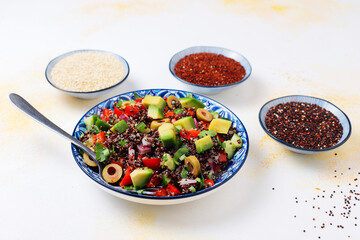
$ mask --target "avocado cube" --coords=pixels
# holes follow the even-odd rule
[[[170,123],[170,119],[168,118],[164,118],[166,119],[157,120],[153,120],[150,125],[150,128],[153,129],[158,129],[162,124],[166,123]]]
[[[165,100],[162,97],[158,96],[154,96],[146,95],[142,101],[142,104],[147,108],[151,105],[153,105],[161,109],[162,111],[165,108],[166,104]]]
[[[170,148],[176,146],[177,142],[174,125],[170,123],[164,123],[158,128],[159,136],[164,147],[166,148]]]
[[[211,148],[214,144],[210,136],[206,136],[206,137],[199,139],[195,141],[196,149],[197,153],[200,153],[205,151]]]
[[[164,161],[163,165],[168,167],[168,169],[172,171],[175,170],[176,166],[175,160],[172,158],[170,154],[166,153],[165,153],[163,157],[163,161]]]
[[[196,108],[194,109],[201,108],[205,108],[205,105],[203,103],[196,99],[192,97],[186,97],[184,98],[179,98],[179,102],[180,102],[183,108]]]
[[[227,159],[231,159],[233,157],[236,150],[236,148],[232,142],[230,141],[232,140],[226,140],[228,141],[224,141],[222,146],[223,146],[224,149],[227,155]]]
[[[232,137],[231,140],[230,140],[235,148],[239,148],[242,147],[242,140],[239,135],[235,133]]]
[[[97,119],[95,123],[95,124],[100,130],[105,131],[109,130],[111,126],[107,123],[106,122],[101,120],[102,119]]]
[[[196,127],[194,120],[191,116],[187,116],[189,117],[185,117],[180,119],[175,122],[174,121],[174,126],[178,126],[178,125],[182,126],[185,130],[189,130],[197,128]]]
[[[121,121],[115,124],[110,130],[115,133],[116,132],[118,132],[120,134],[124,132],[128,127],[128,125],[125,120],[121,120]]]
[[[96,122],[99,117],[100,119],[100,116],[98,115],[94,115],[90,116],[84,119],[84,122],[86,126],[87,131],[89,131],[93,125],[95,125]]]
[[[164,115],[161,109],[160,108],[153,105],[149,105],[151,106],[148,106],[148,109],[147,113],[148,117],[152,118],[153,119],[163,119],[164,117]]]
[[[227,120],[223,119],[214,119],[210,122],[209,129],[209,130],[213,130],[217,132],[218,133],[227,134],[232,124],[232,121]]]
[[[147,183],[150,179],[153,173],[153,170],[149,168],[145,167],[143,168],[138,168],[134,170],[134,171],[130,173],[130,177],[134,186],[135,189],[137,190],[143,188]]]

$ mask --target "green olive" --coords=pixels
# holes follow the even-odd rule
[[[150,128],[153,129],[158,129],[162,124],[166,123],[170,123],[170,119],[168,118],[164,118],[166,119],[157,120],[153,120],[151,123]]]
[[[166,101],[168,106],[170,109],[174,109],[176,108],[175,103],[179,103],[178,104],[180,103],[177,97],[173,95],[171,95],[167,97],[167,101]]]
[[[88,166],[92,167],[96,167],[97,165],[95,161],[91,160],[89,156],[87,155],[89,154],[83,153],[83,160]]]
[[[107,165],[106,165],[102,172],[102,173],[104,180],[110,183],[114,183],[118,181],[119,181],[120,177],[121,178],[123,171],[121,166],[115,163],[111,163]]]
[[[208,111],[207,110],[202,108],[198,108],[196,111],[196,115],[198,119],[204,121],[209,122],[213,119],[213,115]]]
[[[189,167],[191,172],[195,177],[199,175],[201,170],[200,163],[198,159],[196,159],[198,158],[194,156],[190,156],[185,158],[185,165]]]

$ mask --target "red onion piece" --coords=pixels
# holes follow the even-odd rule
[[[135,150],[131,148],[129,148],[128,151],[129,156],[132,157],[135,155]]]
[[[198,128],[198,123],[196,119],[197,118],[193,118],[196,128]]]
[[[119,119],[120,121],[123,120],[127,122],[129,119],[129,117],[125,114],[121,114],[123,115],[119,116]]]
[[[208,162],[211,167],[211,168],[214,172],[215,168],[215,164],[214,161],[210,158],[209,160],[208,158]]]
[[[179,182],[180,185],[190,184],[197,183],[197,180],[191,179],[181,179]]]
[[[150,139],[145,136],[142,140],[142,145],[145,146],[150,146],[151,144],[150,140],[149,142]]]
[[[139,145],[137,145],[137,148],[140,154],[143,154],[151,152],[151,147],[147,146]]]

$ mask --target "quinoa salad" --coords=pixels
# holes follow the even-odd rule
[[[212,187],[238,149],[242,148],[242,140],[229,119],[223,118],[216,112],[205,109],[205,104],[190,95],[179,99],[173,95],[165,97],[148,95],[141,97],[137,95],[135,100],[117,100],[110,109],[104,107],[100,115],[92,115],[84,119],[86,130],[79,140],[95,151],[97,160],[104,166],[102,173],[103,179],[112,185],[119,186],[126,190],[135,190],[140,194],[146,189],[150,188],[155,189],[155,196],[164,197],[193,193],[208,188]],[[88,166],[96,168],[96,163],[90,159],[87,154],[83,152],[83,160]]]

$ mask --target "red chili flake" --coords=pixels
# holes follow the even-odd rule
[[[246,72],[243,66],[238,62],[233,59],[224,56],[219,54],[209,53],[202,52],[204,53],[197,53],[188,55],[183,58],[175,65],[174,70],[175,74],[182,79],[188,82],[200,85],[209,86],[217,86],[229,84],[237,82],[244,78]]]

